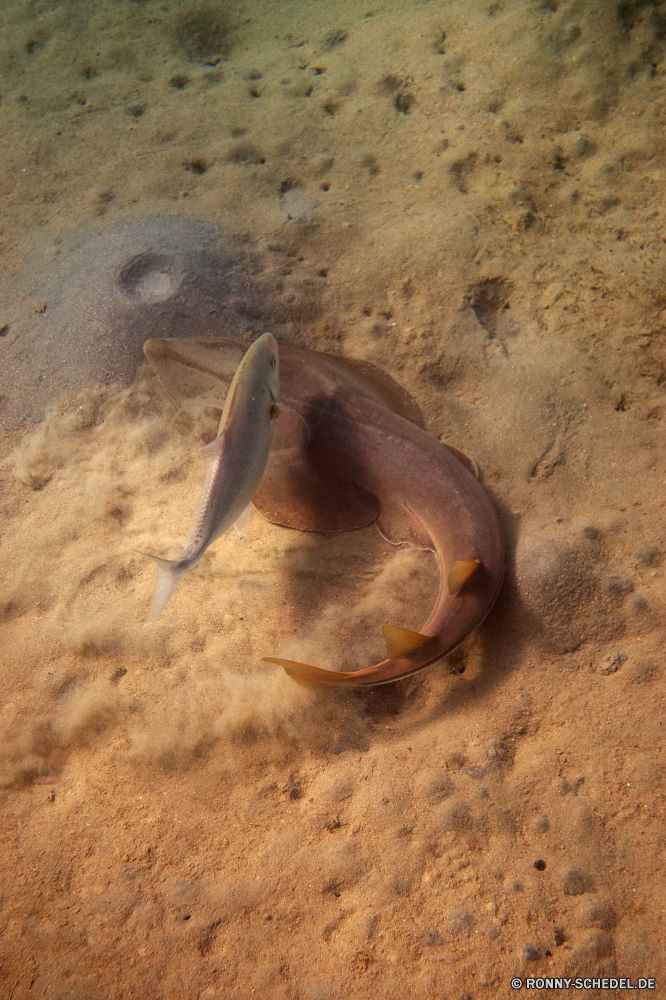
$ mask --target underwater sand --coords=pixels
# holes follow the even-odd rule
[[[563,0],[391,4],[106,2],[64,3],[4,3],[0,16],[0,359],[2,454],[0,997],[71,1000],[264,998],[451,998],[557,996],[537,985],[512,992],[511,977],[656,977],[656,997],[664,990],[664,622],[666,342],[664,107],[666,6],[658,3]],[[210,548],[156,624],[143,630],[156,573],[137,548],[175,558],[184,543],[204,475],[197,441],[178,420],[149,371],[131,362],[105,311],[87,328],[82,265],[58,271],[61,248],[92,247],[84,266],[101,275],[104,235],[177,213],[217,227],[243,289],[233,320],[241,330],[271,329],[281,341],[377,362],[409,390],[423,409],[430,432],[475,457],[502,522],[508,546],[507,580],[491,617],[459,653],[406,681],[366,691],[307,691],[260,658],[270,653],[348,669],[381,657],[381,624],[420,628],[438,592],[435,562],[425,553],[389,547],[373,529],[324,538],[281,529],[253,514],[241,541],[232,532]],[[91,329],[111,351],[83,369]],[[71,338],[63,351],[46,344],[46,329]],[[166,335],[177,335],[179,316],[166,302]],[[626,992],[594,986],[584,996],[625,996]]]

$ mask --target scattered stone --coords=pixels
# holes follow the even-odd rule
[[[467,766],[460,769],[462,773],[467,775],[472,778],[479,780],[486,776],[487,770],[485,767],[473,766]]]
[[[600,670],[601,675],[607,675],[616,673],[627,660],[627,655],[620,652],[613,652],[604,656]]]

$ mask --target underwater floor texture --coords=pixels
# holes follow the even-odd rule
[[[545,978],[656,978],[657,992],[664,980],[664,660],[666,231],[664,132],[665,4],[545,2],[285,3],[63,3],[5,3],[0,14],[0,433],[2,493],[0,631],[0,998],[70,1000],[268,998],[282,1000],[509,997],[518,976],[523,997],[546,997]],[[204,477],[197,435],[165,396],[140,353],[147,337],[250,335],[268,330],[282,343],[374,362],[408,390],[423,410],[429,432],[477,461],[507,543],[507,578],[491,616],[458,653],[405,681],[365,691],[310,691],[261,658],[276,655],[348,670],[382,657],[381,625],[420,629],[437,598],[438,573],[430,554],[385,543],[372,527],[330,536],[281,529],[253,513],[241,540],[232,531],[212,546],[154,625],[144,630],[155,570],[137,549],[175,558],[184,542]],[[587,997],[625,996],[616,987],[591,986]]]

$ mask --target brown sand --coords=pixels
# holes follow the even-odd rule
[[[536,986],[513,993],[510,977],[657,977],[656,997],[665,990],[663,865],[664,537],[664,344],[666,329],[663,126],[666,5],[568,0],[427,3],[169,4],[58,4],[5,2],[2,12],[2,248],[7,339],[42,303],[11,299],[10,282],[30,253],[89,225],[177,212],[230,226],[250,249],[256,272],[275,290],[268,318],[292,342],[377,362],[409,389],[425,411],[430,431],[475,456],[501,517],[509,548],[507,582],[493,615],[460,654],[405,682],[365,692],[308,692],[259,659],[269,653],[346,667],[372,662],[385,621],[417,629],[427,617],[436,587],[434,564],[426,555],[387,547],[371,529],[327,539],[279,529],[254,514],[240,542],[232,532],[209,551],[155,625],[143,631],[155,570],[135,549],[178,554],[196,502],[204,465],[147,373],[128,389],[113,384],[76,390],[26,437],[4,433],[2,563],[0,998],[115,998],[464,998],[555,995]],[[627,992],[593,987],[585,996],[625,996]]]

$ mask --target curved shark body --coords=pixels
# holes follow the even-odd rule
[[[406,542],[436,553],[442,581],[436,607],[420,633],[386,626],[387,658],[378,664],[352,671],[329,670],[274,656],[264,660],[282,666],[294,680],[314,686],[367,686],[387,683],[411,675],[456,649],[481,623],[493,605],[504,576],[504,549],[497,517],[487,495],[463,460],[424,430],[421,412],[409,394],[376,366],[285,345],[280,347],[281,414],[277,439],[252,502],[269,521],[296,529],[325,532],[347,530],[375,523],[382,536],[394,544]],[[234,340],[149,340],[143,349],[169,394],[178,404],[196,394],[208,404],[223,398],[229,378],[230,362],[245,345]]]
[[[382,536],[395,544],[406,542],[435,552],[442,580],[435,609],[419,633],[388,626],[383,630],[387,643],[387,660],[352,672],[328,670],[276,657],[263,658],[284,668],[293,679],[317,686],[368,686],[386,683],[411,675],[456,649],[483,621],[496,599],[504,574],[504,548],[496,515],[487,495],[471,471],[443,445],[417,425],[371,399],[359,396],[346,402],[344,410],[322,399],[309,406],[305,415],[313,442],[327,454],[329,467],[336,468],[348,484],[359,486],[378,500],[380,509],[375,523]],[[289,379],[282,397],[287,407],[300,405]]]

